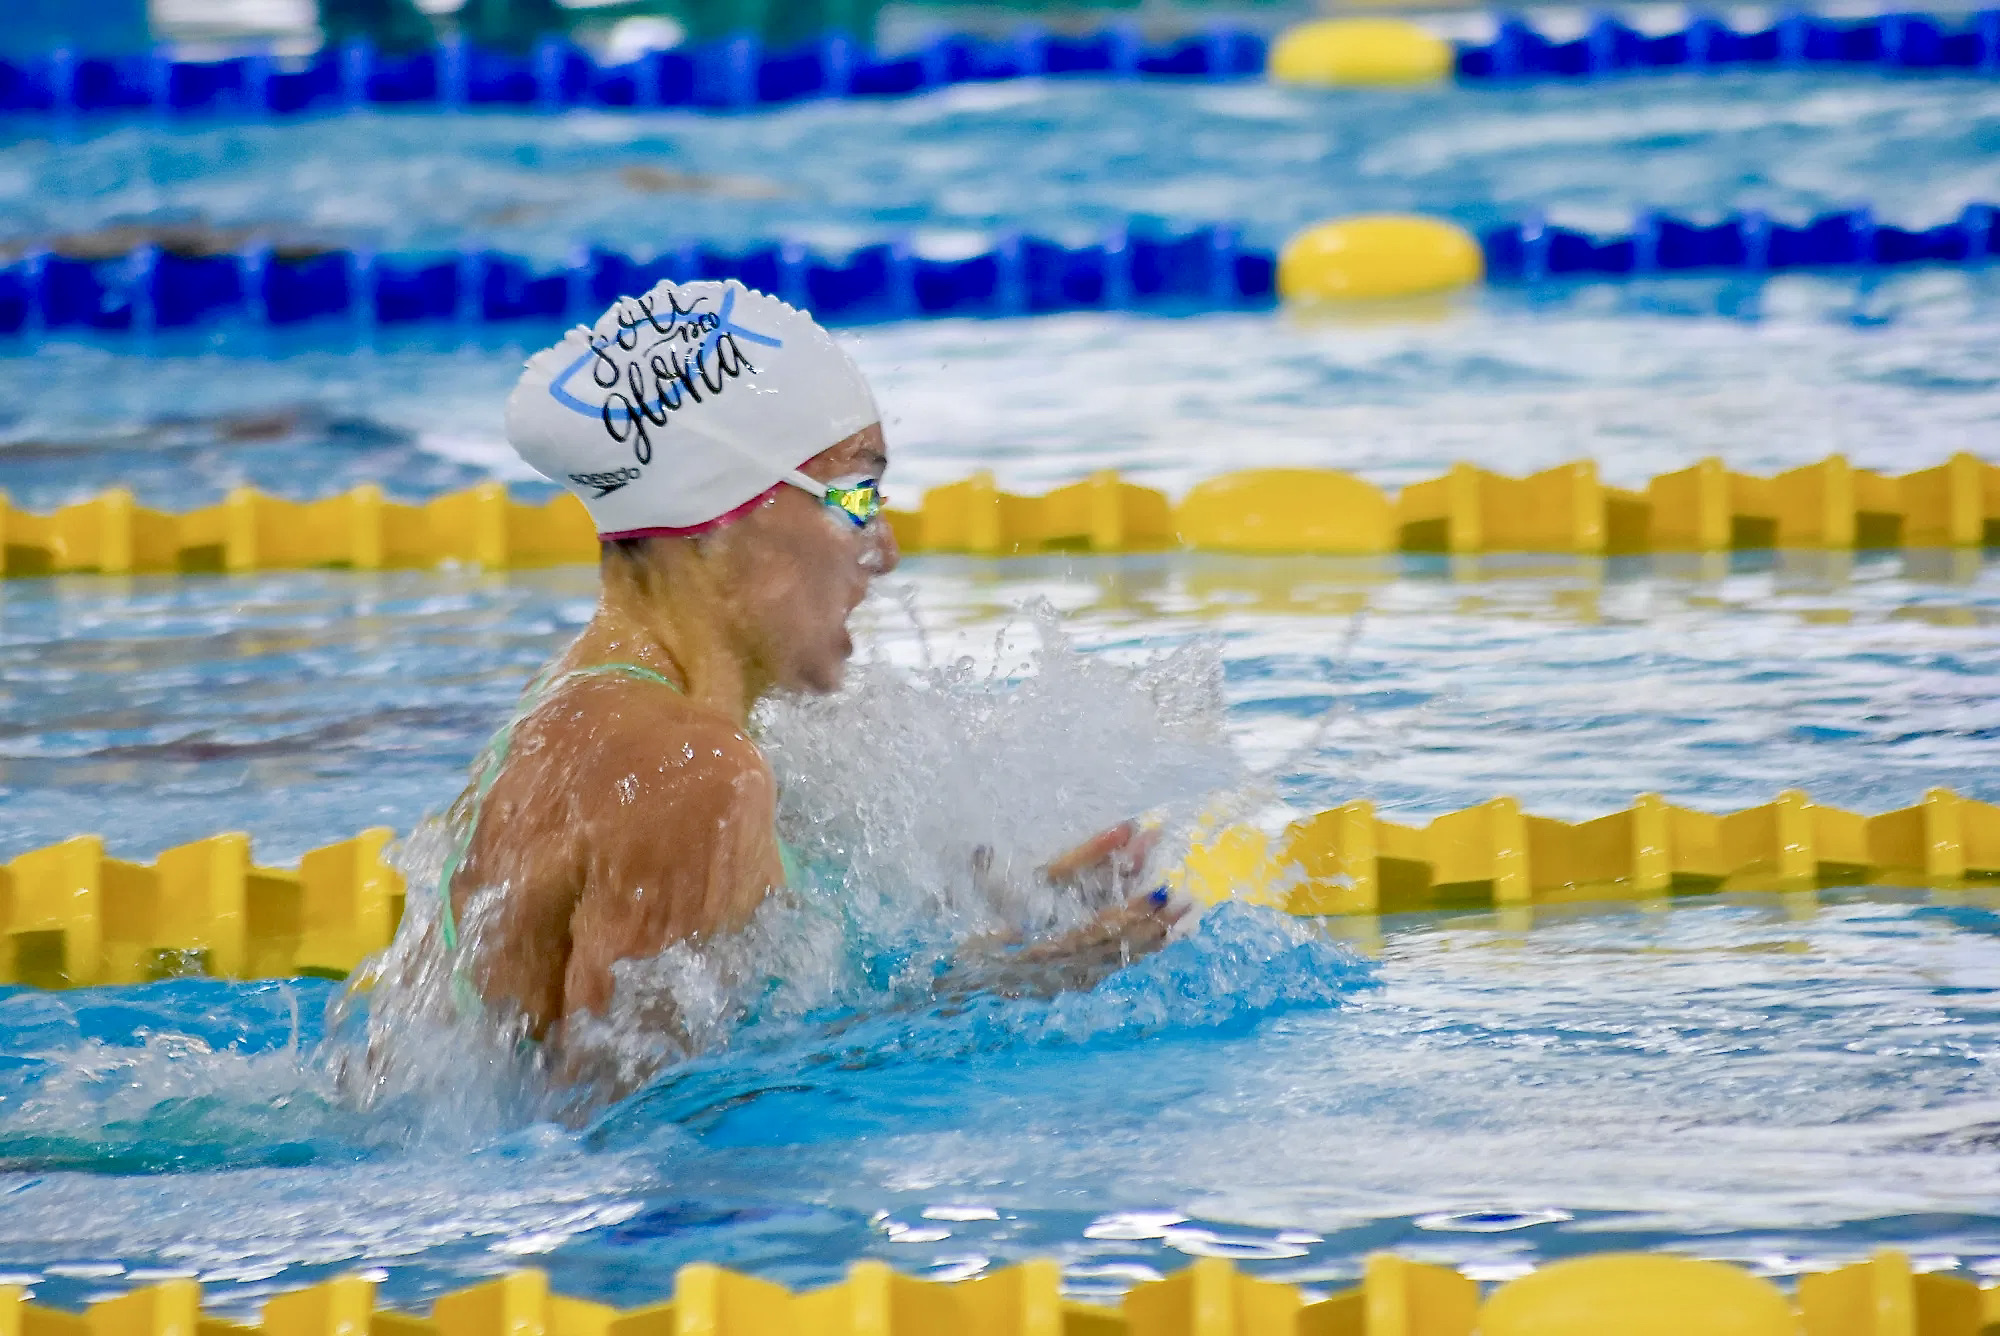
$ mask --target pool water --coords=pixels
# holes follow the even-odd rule
[[[1989,753],[1999,661],[2000,564],[1919,553],[1740,555],[1727,561],[1490,559],[1477,563],[1171,557],[911,560],[856,617],[864,657],[913,666],[921,657],[905,602],[912,603],[939,662],[961,656],[1017,672],[1036,641],[1021,605],[1050,599],[1082,653],[1115,657],[1218,637],[1231,744],[1252,770],[1271,773],[1270,814],[1311,811],[1364,795],[1393,811],[1430,815],[1512,792],[1533,812],[1576,820],[1623,806],[1641,790],[1716,809],[1753,805],[1791,784],[1848,809],[1891,810],[1940,783],[1991,802],[2000,796]],[[15,698],[0,749],[0,857],[76,831],[101,830],[114,854],[134,858],[226,828],[248,830],[274,863],[378,823],[404,831],[455,792],[480,744],[505,717],[526,679],[589,618],[595,572],[567,568],[507,575],[303,572],[235,579],[35,580],[0,585],[0,661]]]
[[[923,490],[990,467],[1004,487],[1040,492],[1105,467],[1175,495],[1224,470],[1265,466],[1338,467],[1390,489],[1442,474],[1460,458],[1514,475],[1594,457],[1606,482],[1631,487],[1714,454],[1738,470],[1770,474],[1842,452],[1856,465],[1895,474],[1933,466],[1958,451],[1983,452],[2000,426],[2000,377],[1990,353],[2000,334],[2000,272],[1914,271],[1879,280],[1796,275],[1759,282],[1688,279],[1472,293],[1411,317],[1321,321],[1248,313],[1185,319],[1088,313],[1011,321],[954,320],[868,328],[844,336],[876,388],[893,457],[887,480],[893,502],[911,506]],[[0,351],[0,454],[15,503],[47,510],[120,482],[156,508],[208,505],[241,482],[300,499],[375,481],[392,497],[418,499],[498,476],[531,497],[553,492],[505,446],[500,410],[526,356],[562,331],[526,326],[447,337],[419,330],[358,349],[346,331],[163,337],[142,351],[124,340],[61,339]]]
[[[1623,231],[1645,207],[1700,217],[1750,207],[1787,219],[1866,202],[1886,221],[1926,226],[1951,220],[1969,201],[2000,201],[2000,90],[1981,77],[1742,72],[1649,76],[1589,85],[1312,91],[1245,83],[1203,87],[1054,80],[964,86],[901,102],[827,102],[754,115],[353,115],[293,124],[89,124],[67,135],[41,124],[18,128],[0,154],[1,242],[90,230],[117,219],[179,220],[378,249],[464,248],[469,240],[553,263],[580,242],[655,255],[691,238],[730,245],[788,235],[833,251],[906,230],[940,256],[984,247],[991,232],[1010,227],[1083,245],[1111,226],[1237,223],[1249,242],[1271,248],[1308,223],[1355,212],[1424,211],[1482,227],[1535,208],[1570,226]]]
[[[1977,898],[1882,890],[1806,902],[1745,896],[1655,912],[1574,910],[1523,933],[1480,916],[1391,919],[1372,944],[1240,908],[1090,994],[1049,1003],[988,1001],[958,1015],[835,990],[799,1013],[762,1019],[582,1130],[510,1123],[480,1090],[352,1112],[314,1051],[334,984],[184,982],[82,993],[1,995],[0,1259],[51,1301],[78,1302],[166,1272],[201,1274],[225,1309],[336,1270],[370,1270],[402,1304],[530,1260],[571,1291],[627,1303],[664,1294],[675,1263],[716,1259],[795,1283],[826,1282],[858,1255],[947,1276],[1053,1253],[1077,1293],[1106,1294],[1194,1255],[1232,1255],[1260,1273],[1333,1286],[1384,1245],[1498,1278],[1537,1260],[1612,1246],[1680,1246],[1786,1273],[1891,1243],[2000,1268],[1993,1176],[1994,914]],[[1189,777],[1135,737],[1127,772],[1168,788],[1236,781],[1266,822],[1364,793],[1409,820],[1511,791],[1538,813],[1588,816],[1650,788],[1708,808],[1754,803],[1795,782],[1829,802],[1881,811],[1940,781],[1990,801],[2000,566],[1887,555],[1858,563],[1792,556],[1683,569],[1648,563],[1374,563],[1200,559],[912,561],[862,617],[864,658],[885,665],[972,658],[997,696],[1042,643],[1024,604],[1060,600],[1077,654],[1118,666],[1177,647],[1219,658],[1230,761]],[[588,615],[588,571],[502,577],[302,573],[223,581],[21,582],[0,591],[10,678],[30,726],[5,741],[4,851],[87,827],[134,856],[232,824],[276,859],[380,821],[404,829],[447,796],[526,674]],[[980,762],[1046,794],[1105,774],[1085,741],[1051,745],[1055,707],[1016,713],[1017,748],[990,744]],[[938,766],[933,790],[993,781]]]
[[[1034,1254],[1060,1257],[1075,1293],[1105,1295],[1204,1255],[1231,1256],[1257,1274],[1331,1287],[1357,1276],[1363,1253],[1387,1246],[1496,1280],[1557,1256],[1614,1247],[1666,1247],[1740,1260],[1779,1276],[1898,1244],[1929,1264],[2000,1270],[1995,1194],[1994,912],[1884,893],[1801,911],[1766,898],[1645,913],[1582,914],[1517,935],[1481,919],[1397,921],[1370,961],[1257,911],[1222,911],[1200,933],[1088,996],[805,1027],[691,1065],[581,1134],[544,1124],[480,1136],[447,1119],[344,1113],[306,1059],[331,983],[171,983],[101,995],[11,994],[0,1001],[9,1050],[0,1243],[11,1271],[51,1302],[78,1303],[166,1273],[199,1275],[223,1311],[246,1312],[271,1291],[346,1270],[373,1273],[401,1305],[525,1262],[548,1268],[561,1289],[627,1305],[664,1296],[676,1264],[714,1259],[795,1284],[828,1283],[856,1256],[879,1256],[924,1275],[963,1276]]]
[[[334,983],[185,981],[71,993],[0,991],[0,1278],[72,1305],[166,1275],[199,1275],[225,1313],[320,1276],[365,1271],[400,1305],[530,1262],[568,1292],[629,1304],[665,1294],[677,1263],[715,1260],[798,1285],[828,1281],[862,1255],[942,1278],[1053,1254],[1078,1295],[1108,1295],[1202,1254],[1328,1289],[1383,1246],[1495,1280],[1556,1256],[1615,1247],[1674,1247],[1788,1276],[1896,1243],[1927,1265],[2000,1273],[1995,901],[1980,891],[1867,890],[1561,910],[1527,930],[1474,913],[1327,926],[1233,905],[1086,995],[930,1005],[898,978],[967,925],[966,847],[981,840],[1029,862],[1134,809],[1166,812],[1177,833],[1215,804],[1266,826],[1358,796],[1409,822],[1509,792],[1546,816],[1596,816],[1648,790],[1712,811],[1764,802],[1784,786],[1866,812],[1907,805],[1933,784],[2000,802],[2000,567],[1989,554],[1908,551],[1631,559],[1243,559],[1208,556],[909,561],[856,619],[861,652],[846,716],[784,702],[765,720],[792,834],[847,842],[861,942],[827,937],[811,902],[748,946],[796,968],[791,990],[750,1002],[719,988],[708,1046],[627,1102],[568,1123],[444,1044],[413,1056],[433,1072],[362,1109],[336,1078],[353,1032],[328,1033]],[[1132,215],[1234,218],[1266,245],[1303,221],[1368,207],[1423,207],[1478,223],[1527,202],[1606,227],[1640,206],[1801,212],[1870,198],[1887,216],[1925,222],[2000,193],[1992,150],[2000,95],[1969,81],[1775,75],[1641,79],[1608,87],[1358,94],[1028,84],[739,118],[376,118],[285,126],[119,127],[0,148],[10,236],[186,211],[401,246],[463,238],[555,254],[576,234],[626,247],[818,227],[835,237],[917,226],[934,246],[998,227],[1089,228]],[[1679,281],[1482,293],[1386,319],[1072,317],[880,327],[846,335],[879,389],[903,496],[985,467],[1031,491],[1106,467],[1174,493],[1230,467],[1339,467],[1394,488],[1468,459],[1515,474],[1586,456],[1627,486],[1708,455],[1767,473],[1840,452],[1891,473],[1990,448],[2000,403],[1990,271]],[[406,833],[447,801],[530,674],[590,617],[590,570],[14,580],[0,585],[0,857],[89,829],[126,857],[232,828],[272,863],[378,823]],[[524,356],[555,330],[213,332],[140,340],[63,338],[0,352],[0,480],[17,502],[45,509],[122,482],[159,507],[204,505],[244,481],[299,497],[370,481],[412,499],[495,477],[537,491],[502,443],[498,407]],[[619,177],[640,164],[776,181],[668,195]],[[701,960],[645,966],[688,996]]]

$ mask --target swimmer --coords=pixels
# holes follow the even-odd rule
[[[770,692],[835,692],[854,647],[846,623],[876,577],[896,569],[899,550],[881,510],[889,450],[870,388],[850,358],[811,317],[737,282],[661,283],[532,358],[507,404],[507,436],[528,463],[581,497],[602,539],[599,604],[587,628],[530,686],[514,719],[495,739],[452,813],[460,840],[443,867],[439,930],[461,1005],[517,1013],[531,1037],[559,1046],[566,1021],[610,1007],[616,963],[743,928],[763,901],[794,877],[775,831],[777,783],[749,728],[753,707]],[[1050,860],[1041,874],[1058,886],[1094,884],[1115,906],[1078,930],[1043,941],[970,943],[940,986],[1016,992],[1087,986],[1128,959],[1162,946],[1181,908],[1161,892],[1138,893],[1152,837],[1127,823]],[[460,933],[479,898],[477,949]]]

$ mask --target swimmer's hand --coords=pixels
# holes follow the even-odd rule
[[[1126,821],[1097,835],[1053,859],[1041,869],[1041,875],[1053,885],[1129,895],[1143,883],[1147,861],[1161,834],[1157,828],[1143,828],[1135,821]]]
[[[1050,996],[1060,992],[1087,990],[1119,968],[1166,945],[1174,929],[1192,908],[1192,902],[1161,887],[1132,897],[1105,910],[1083,925],[1054,937],[1027,940],[988,938],[966,944],[956,964],[939,979],[935,989],[944,996],[958,996],[973,992],[995,992],[1007,997]]]
[[[1101,906],[1132,895],[1158,881],[1146,876],[1147,862],[1159,838],[1159,832],[1129,820],[1104,831],[1052,859],[1035,871],[1036,878],[1049,887],[1076,893],[1075,900],[1086,906]],[[1032,905],[1042,898],[1011,882],[1004,869],[996,868],[993,848],[982,844],[972,851],[971,868],[974,882],[1004,917],[1021,918],[1030,915]]]
[[[1053,886],[1076,889],[1092,899],[1120,898],[1080,926],[1053,937],[1023,940],[1017,936],[994,936],[967,942],[954,966],[937,983],[946,995],[986,990],[1009,996],[1048,996],[1061,991],[1085,990],[1128,962],[1163,948],[1192,903],[1161,888],[1133,893],[1147,882],[1146,865],[1160,833],[1128,821],[1105,831],[1053,859],[1039,873]],[[975,854],[975,875],[985,872],[979,854]]]
[[[1056,937],[1025,943],[1012,953],[1014,959],[1040,965],[1058,965],[1076,972],[1075,981],[1062,984],[1061,988],[1086,988],[1111,971],[1164,947],[1177,923],[1191,910],[1191,902],[1161,887],[1135,896],[1104,910],[1086,924]]]

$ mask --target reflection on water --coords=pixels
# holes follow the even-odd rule
[[[1511,792],[1534,812],[1573,819],[1617,809],[1648,789],[1710,811],[1756,804],[1793,785],[1826,802],[1872,812],[1906,805],[1935,783],[1992,800],[1996,795],[1984,745],[2000,663],[1984,630],[2000,615],[2000,566],[1967,551],[1862,554],[1797,552],[1595,560],[1521,558],[1276,559],[1170,556],[912,560],[856,621],[864,656],[912,668],[970,656],[981,668],[1025,669],[1035,636],[1022,604],[1047,599],[1081,648],[1115,660],[1219,636],[1229,739],[1243,760],[1277,780],[1275,817],[1367,795],[1389,819],[1414,820]],[[278,573],[238,579],[65,578],[0,583],[0,657],[16,707],[0,725],[0,856],[76,831],[100,829],[121,856],[144,857],[227,824],[250,831],[273,863],[379,823],[404,831],[458,790],[474,751],[506,716],[527,678],[590,616],[594,573],[581,567],[505,575]]]
[[[228,1311],[248,1311],[268,1292],[344,1270],[371,1270],[401,1305],[525,1261],[548,1268],[560,1289],[629,1305],[663,1296],[679,1263],[715,1259],[796,1285],[826,1283],[861,1255],[936,1277],[975,1275],[1030,1255],[1056,1255],[1075,1294],[1104,1297],[1202,1256],[1231,1256],[1260,1276],[1329,1288],[1354,1278],[1366,1252],[1387,1247],[1498,1280],[1540,1260],[1608,1248],[1673,1246],[1785,1276],[1892,1244],[1980,1274],[2000,1268],[1996,974],[2000,916],[1990,898],[1881,890],[1834,894],[1803,916],[1774,897],[1728,897],[1675,908],[1565,909],[1523,933],[1484,914],[1389,919],[1372,962],[1262,910],[1219,910],[1196,935],[1080,997],[791,1021],[685,1066],[586,1130],[466,1128],[444,1104],[358,1116],[327,1100],[310,1054],[328,985],[173,983],[112,992],[0,995],[0,1036],[18,1060],[0,1072],[0,1268],[51,1302],[77,1303],[167,1272],[200,1274]]]

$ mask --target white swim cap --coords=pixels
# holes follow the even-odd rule
[[[659,284],[642,297],[619,299],[589,328],[580,326],[529,361],[506,406],[505,427],[509,441],[527,463],[581,497],[602,538],[689,532],[727,518],[794,474],[802,463],[881,419],[871,392],[857,365],[808,314],[730,280]]]

